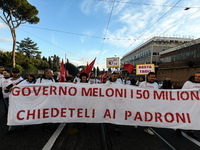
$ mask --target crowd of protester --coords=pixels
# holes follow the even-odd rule
[[[11,92],[12,88],[14,85],[25,84],[39,84],[44,83],[59,82],[59,77],[53,75],[53,73],[51,69],[46,69],[44,70],[44,74],[40,77],[36,79],[34,75],[30,74],[28,75],[26,79],[24,79],[20,76],[20,72],[18,68],[13,68],[12,71],[11,71],[0,66],[0,92],[1,97],[0,97],[3,101],[6,114],[7,116],[9,104],[9,95]],[[151,72],[147,75],[147,79],[145,80],[144,76],[140,76],[137,80],[128,76],[124,77],[121,76],[119,71],[116,71],[111,74],[111,76],[106,76],[102,79],[101,76],[95,77],[94,73],[92,71],[89,75],[89,77],[87,73],[76,74],[78,75],[75,77],[69,74],[65,81],[65,82],[78,83],[101,84],[117,84],[132,85],[137,86],[141,88],[144,88],[159,89],[158,83],[156,77],[155,73]],[[200,90],[200,72],[196,72],[194,76],[191,76],[185,84],[184,84],[182,89],[190,89],[198,87],[199,87]],[[172,83],[170,78],[166,78],[163,82],[162,86],[160,88],[163,89],[171,89],[173,88]],[[150,135],[154,135],[154,133],[152,132],[150,127],[147,127],[143,130]],[[49,125],[50,124],[44,124],[44,128],[45,130],[50,132]],[[194,135],[193,131],[188,131],[189,135],[195,138],[198,136]],[[8,130],[10,132],[15,130],[15,126],[10,126]],[[176,133],[181,136],[182,134],[181,130],[177,128]],[[119,130],[117,124],[115,129]]]

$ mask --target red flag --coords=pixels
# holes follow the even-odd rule
[[[128,74],[131,74],[135,66],[131,64],[124,64],[123,67],[125,69],[130,73]]]
[[[60,71],[59,82],[65,82],[65,81],[67,77],[67,72],[65,68],[64,67],[63,58],[62,61]]]
[[[93,68],[96,58],[89,64],[89,70],[90,72]]]
[[[87,67],[79,74],[83,73],[87,73],[89,78],[89,73],[93,68],[96,58],[88,65],[87,63]],[[86,71],[86,69],[87,69],[87,70]]]
[[[104,72],[101,79],[101,83],[103,83],[103,79],[106,78],[107,78],[105,70],[104,71]]]
[[[84,72],[88,75],[89,78],[89,70],[90,72],[89,67],[87,62],[87,65],[85,69],[84,68]]]

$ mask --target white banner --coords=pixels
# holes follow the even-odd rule
[[[142,89],[135,86],[112,84],[91,84],[55,83],[50,84],[39,84],[15,86],[9,98],[9,104],[8,125],[24,125],[33,124],[67,122],[65,123],[76,122],[101,123],[109,123],[125,125],[132,125],[145,126],[169,128],[192,129],[200,130],[200,121],[199,117],[200,111],[200,94],[198,90],[160,90]]]

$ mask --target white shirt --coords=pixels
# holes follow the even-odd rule
[[[144,81],[140,83],[138,87],[145,88],[158,89],[158,84],[156,82],[152,83],[149,83],[145,81]]]
[[[73,81],[73,82],[77,81],[75,82],[80,82],[80,78],[76,77],[75,77]]]
[[[186,81],[183,86],[182,89],[191,89],[196,88],[200,89],[200,83],[194,83],[190,81]]]
[[[125,82],[124,80],[124,84],[131,85],[131,81],[130,80],[126,80]]]
[[[95,78],[93,79],[90,78],[88,82],[89,83],[97,84],[95,83],[97,83]]]
[[[20,82],[18,85],[24,84],[28,84],[27,83],[25,80],[24,81],[22,77],[19,77],[19,78],[15,80],[11,80],[12,78],[13,77],[9,78],[8,83],[8,85],[7,86],[11,84],[15,85],[19,82]],[[8,94],[12,93],[10,92],[12,91],[8,92]],[[19,81],[23,80],[22,82]]]
[[[38,78],[35,84],[46,83],[51,83],[56,81],[54,79],[50,80],[52,79],[39,78]]]
[[[2,77],[0,87],[2,87],[2,91],[3,95],[4,98],[8,98],[10,93],[5,93],[4,91],[5,87],[9,86],[8,85],[8,81],[9,83],[10,78],[7,79],[3,78]]]
[[[1,73],[0,75],[0,85],[2,81],[2,80],[4,77]]]
[[[116,80],[116,82],[110,82],[110,80],[109,80],[104,84],[122,84]]]
[[[120,82],[118,83],[122,84],[122,79],[121,78],[117,78],[117,82]]]

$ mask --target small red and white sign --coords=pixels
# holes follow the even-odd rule
[[[114,57],[116,58],[107,58],[106,65],[107,63],[107,68],[119,68],[120,61],[119,57]]]
[[[146,75],[150,72],[155,72],[155,69],[154,64],[139,64],[141,65],[136,65],[136,75]]]

